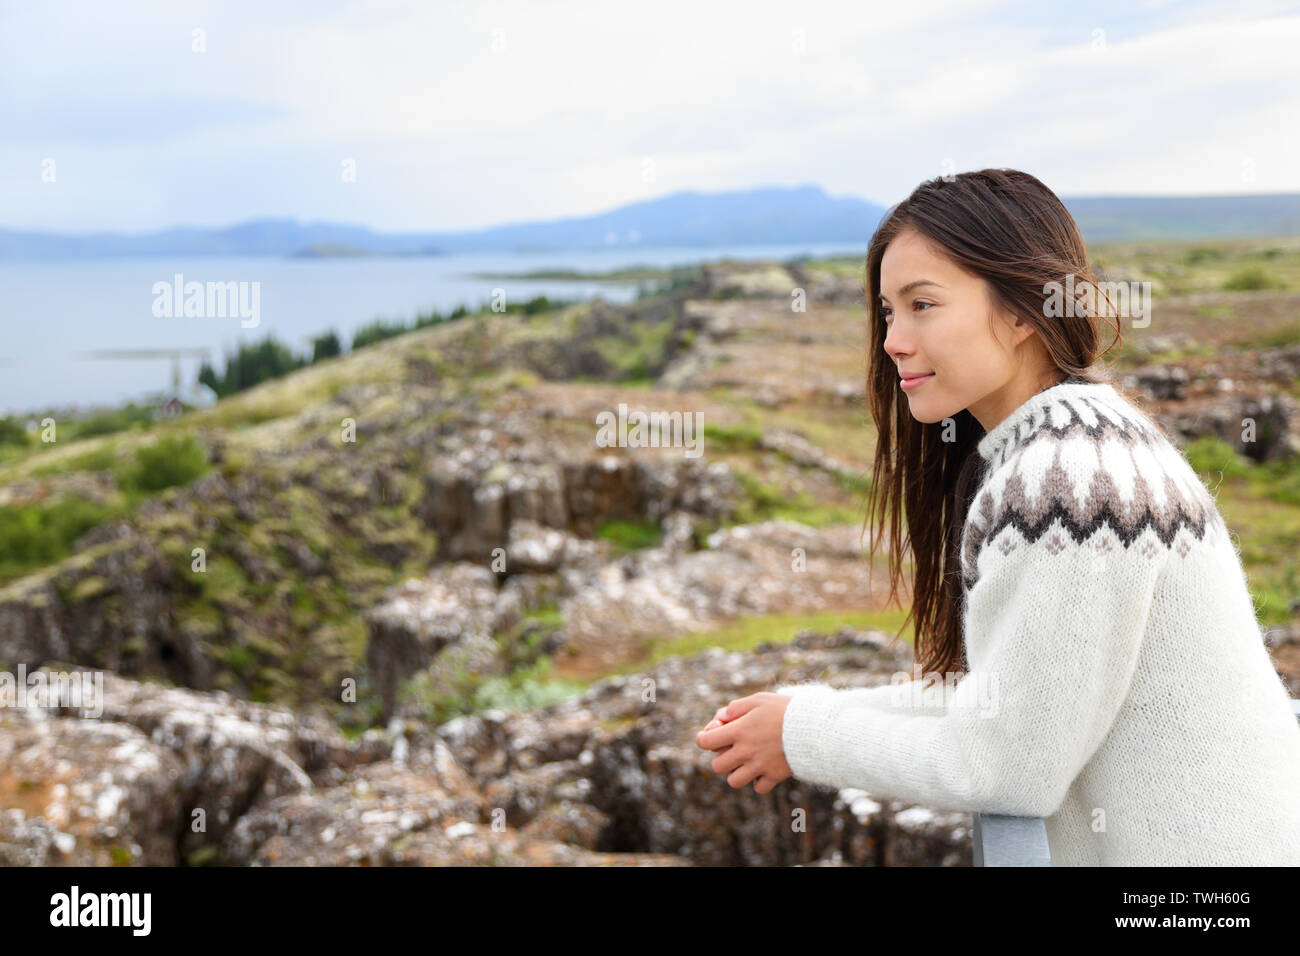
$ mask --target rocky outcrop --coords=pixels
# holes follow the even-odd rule
[[[1169,364],[1147,366],[1138,369],[1126,376],[1123,383],[1126,388],[1138,388],[1160,401],[1184,399],[1190,377],[1187,369],[1181,366]]]
[[[964,865],[970,863],[970,814],[941,813],[858,791],[834,791],[787,780],[768,795],[733,789],[708,767],[713,755],[698,750],[693,735],[725,701],[791,681],[818,678],[843,686],[879,685],[910,664],[910,654],[890,649],[885,635],[843,631],[831,636],[803,634],[790,645],[762,645],[750,654],[713,649],[690,658],[673,658],[639,674],[600,681],[581,697],[535,711],[487,711],[431,728],[411,720],[398,721],[404,771],[378,764],[366,769],[360,794],[377,794],[365,841],[339,840],[346,827],[317,828],[294,823],[298,819],[339,820],[343,814],[326,810],[356,791],[301,793],[270,800],[239,829],[240,833],[262,821],[267,842],[249,839],[242,852],[254,862],[343,861],[361,852],[368,862],[435,864],[452,860],[519,859],[521,844],[541,847],[548,858],[557,843],[582,851],[568,865],[596,865],[601,854],[669,856],[673,861],[708,865],[837,864],[858,865]],[[450,793],[470,793],[478,810],[454,823]],[[365,811],[354,804],[351,813],[358,830]]]
[[[116,671],[135,669],[160,673],[192,686],[208,686],[210,664],[194,642],[170,629],[172,568],[155,543],[128,532],[87,549],[51,571],[21,579],[0,590],[0,664],[12,669],[19,662],[34,666],[48,660],[63,660]]]
[[[810,271],[793,262],[786,265],[799,287],[804,289],[809,302],[837,306],[858,306],[865,309],[866,298],[865,273],[865,261],[851,272],[835,273],[818,270]]]
[[[842,630],[834,635],[800,634],[791,645],[761,645],[749,654],[715,648],[689,658],[674,658],[638,674],[601,681],[580,697],[534,711],[488,711],[435,726],[405,718],[350,742],[315,717],[211,694],[145,685],[106,675],[103,715],[86,720],[65,709],[47,713],[5,708],[0,720],[0,861],[15,865],[218,862],[240,865],[964,865],[970,863],[970,814],[941,813],[858,791],[835,791],[788,780],[766,795],[729,787],[694,743],[695,734],[726,701],[784,683],[816,678],[841,686],[875,686],[910,665],[910,654],[891,648],[885,635]]]
[[[797,432],[786,429],[772,429],[765,432],[759,439],[758,443],[760,448],[777,452],[795,464],[804,467],[814,467],[845,480],[858,480],[861,476],[861,471],[838,460]]]
[[[866,301],[861,267],[849,272],[837,272],[807,269],[796,261],[782,263],[729,263],[707,264],[701,267],[702,277],[696,296],[707,299],[782,299],[789,302],[798,289],[808,303],[841,306],[861,305]]]
[[[1234,351],[1194,367],[1171,363],[1142,366],[1124,375],[1123,388],[1135,390],[1152,401],[1152,415],[1175,439],[1185,443],[1206,437],[1217,438],[1232,446],[1236,452],[1256,463],[1300,457],[1300,403],[1285,393],[1261,387],[1261,383],[1271,379],[1286,384],[1295,383],[1294,367],[1300,363],[1300,346],[1246,355]]]
[[[1288,347],[1262,351],[1258,357],[1259,377],[1282,384],[1288,385],[1300,380],[1300,343]]]
[[[403,683],[420,673],[430,678],[433,687],[450,690],[450,679],[461,668],[477,674],[502,674],[508,667],[501,644],[494,640],[544,604],[555,604],[562,621],[546,651],[577,673],[603,674],[643,654],[646,643],[717,626],[736,616],[772,613],[804,613],[830,608],[869,606],[876,600],[862,566],[860,533],[849,525],[817,530],[795,522],[778,520],[717,530],[698,549],[693,515],[675,510],[662,523],[661,543],[614,559],[603,541],[598,551],[581,551],[585,559],[548,574],[493,574],[486,566],[463,561],[437,567],[422,579],[410,579],[367,615],[371,628],[366,661],[381,699],[383,718],[417,713],[399,702]],[[562,539],[556,549],[571,550],[595,544],[528,523],[505,554],[511,560],[543,530]]]
[[[646,640],[665,640],[675,636],[716,627],[736,616],[776,613],[806,613],[833,607],[870,606],[875,603],[862,564],[855,528],[844,526],[819,531],[790,521],[773,521],[724,529],[707,537],[706,547],[695,551],[689,539],[676,547],[670,542],[607,565],[559,605],[565,622],[561,631],[563,646],[607,670],[635,657]]]
[[[495,673],[500,670],[493,636],[517,624],[523,610],[517,591],[499,590],[497,576],[483,566],[465,562],[456,562],[435,569],[422,580],[412,579],[390,593],[386,600],[367,614],[369,633],[366,658],[372,684],[383,703],[382,718],[387,720],[396,705],[401,681],[432,666],[447,647],[457,646],[457,663],[477,673]]]
[[[348,742],[333,723],[323,717],[239,700],[219,691],[210,694],[132,681],[101,671],[102,698],[76,706],[0,708],[0,805],[15,810],[0,827],[0,861],[8,854],[31,857],[30,862],[105,865],[128,862],[168,866],[214,853],[232,826],[256,801],[305,790],[365,763],[388,757],[392,750],[380,733],[369,733],[356,742]]]
[[[1245,395],[1228,394],[1210,400],[1188,401],[1180,408],[1166,412],[1163,417],[1176,434],[1186,442],[1205,437],[1214,437],[1227,443],[1239,454],[1255,462],[1293,459],[1300,455],[1300,403],[1282,394]]]
[[[506,368],[525,369],[547,380],[597,379],[613,380],[656,375],[688,342],[681,336],[681,302],[699,292],[699,282],[689,282],[657,297],[616,306],[599,298],[563,309],[543,322],[518,322],[514,316],[483,315],[471,323],[444,329],[439,344],[442,369],[455,375]],[[425,382],[437,380],[438,372],[427,361],[413,366],[414,377]]]
[[[798,283],[788,269],[781,265],[768,263],[750,264],[721,263],[702,265],[702,297],[713,299],[752,298],[789,298]]]
[[[0,806],[0,865],[44,865],[63,862],[91,867],[123,864],[174,865],[178,862],[176,837],[181,821],[184,766],[178,758],[131,725],[64,719],[23,719],[6,712],[0,718]]]
[[[681,457],[680,451],[675,459],[653,460],[644,455],[607,454],[560,461],[482,454],[474,456],[445,456],[434,462],[424,480],[424,496],[418,512],[439,540],[438,560],[490,561],[495,550],[509,547],[511,527],[521,520],[591,538],[602,523],[613,521],[658,522],[672,510],[684,510],[710,519],[729,515],[744,493],[725,464]]]

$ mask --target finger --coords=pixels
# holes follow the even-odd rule
[[[728,719],[733,720],[745,714],[762,702],[760,695],[755,694],[745,697],[736,699],[730,702],[727,706]]]
[[[736,789],[742,788],[758,777],[762,769],[756,765],[755,761],[751,760],[738,767],[728,778],[728,785]]]
[[[732,745],[738,732],[734,724],[725,724],[716,728],[703,730],[698,733],[696,739],[697,745],[703,749],[710,750],[715,750]]]
[[[730,774],[745,763],[745,756],[739,753],[736,747],[731,747],[717,755],[710,764],[714,772],[721,774]]]

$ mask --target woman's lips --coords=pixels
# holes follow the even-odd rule
[[[935,373],[926,373],[928,374],[913,377],[900,379],[900,385],[903,389],[908,390],[917,387],[932,378]]]

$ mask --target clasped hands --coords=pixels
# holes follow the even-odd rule
[[[741,788],[753,781],[755,793],[765,794],[786,778],[794,776],[785,758],[782,740],[782,733],[785,709],[793,697],[769,692],[761,692],[736,699],[718,710],[708,725],[696,735],[696,743],[703,749],[719,752],[710,765],[716,773],[729,774],[727,781],[732,788]]]

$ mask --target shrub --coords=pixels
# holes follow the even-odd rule
[[[401,335],[411,330],[405,323],[399,321],[390,323],[382,319],[377,319],[368,325],[358,328],[353,336],[351,347],[354,351],[387,339]]]
[[[1229,444],[1211,435],[1189,442],[1185,449],[1185,455],[1194,470],[1199,474],[1216,474],[1222,471],[1224,479],[1249,474],[1249,467]]]
[[[153,423],[154,410],[151,406],[129,403],[124,407],[97,414],[87,418],[68,423],[66,432],[61,432],[61,436],[81,438],[117,433],[137,427],[147,427]]]
[[[342,346],[338,333],[332,330],[325,334],[312,339],[312,345],[313,349],[311,362],[314,364],[325,359],[339,356],[342,352]]]
[[[124,487],[151,492],[186,484],[204,474],[208,467],[208,457],[203,447],[190,434],[169,434],[138,450],[134,464],[118,477]]]
[[[1239,270],[1231,275],[1223,284],[1222,289],[1230,291],[1246,291],[1261,290],[1278,287],[1278,285],[1260,265],[1250,265]]]
[[[62,559],[71,552],[73,543],[83,535],[116,513],[116,509],[76,496],[69,496],[50,504],[0,507],[0,580],[8,580]]]
[[[206,385],[222,398],[270,379],[284,375],[308,364],[306,359],[297,356],[286,346],[269,334],[265,339],[255,343],[242,345],[235,353],[227,355],[225,371],[221,377],[217,376],[214,369],[206,361],[202,364],[198,377],[199,383]]]
[[[1222,259],[1224,255],[1224,250],[1217,247],[1197,247],[1190,250],[1185,254],[1184,261],[1187,266],[1194,266],[1209,261],[1218,260]]]
[[[23,424],[9,417],[0,418],[0,445],[11,445],[24,446],[29,443],[29,437]]]

